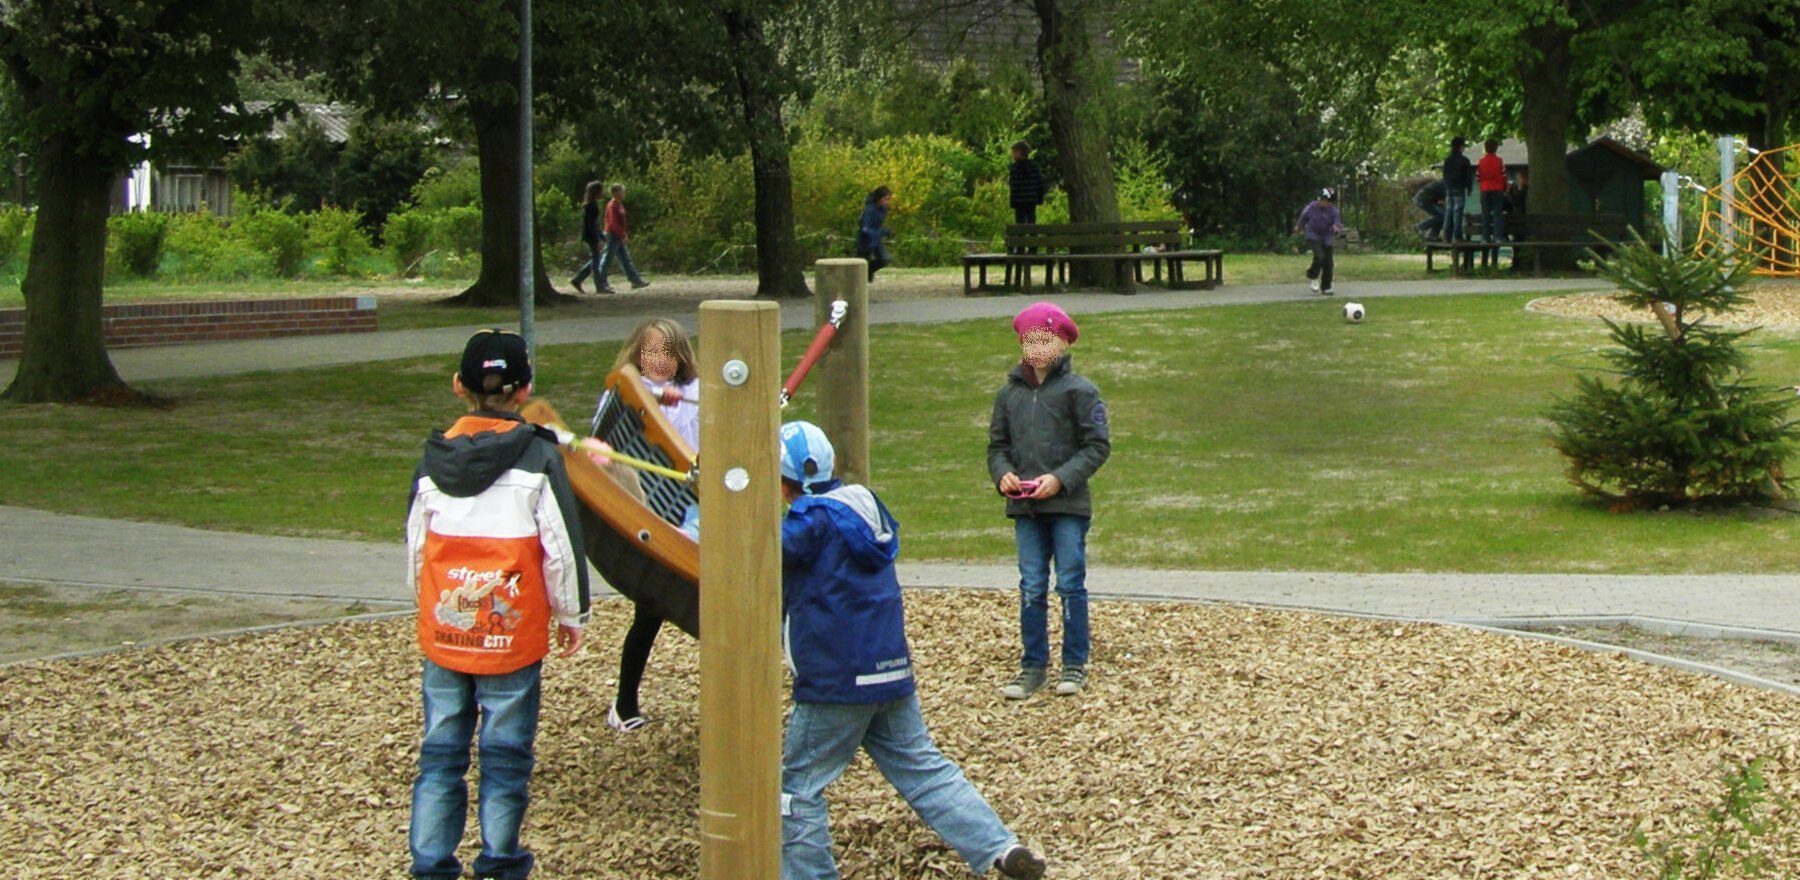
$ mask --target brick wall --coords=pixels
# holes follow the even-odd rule
[[[233,301],[147,303],[104,306],[102,310],[103,332],[109,349],[214,341],[261,339],[292,336],[376,331],[376,306],[374,298],[341,296]],[[18,357],[23,347],[24,309],[0,309],[0,358]]]

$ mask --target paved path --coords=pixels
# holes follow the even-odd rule
[[[116,350],[110,354],[117,371],[128,382],[328,366],[430,355],[453,356],[478,325],[455,327]],[[1300,283],[1275,285],[1225,286],[1212,290],[1150,291],[1131,296],[1090,293],[1058,293],[1053,298],[1072,313],[1163,310],[1318,299]],[[1564,279],[1442,279],[1390,282],[1347,282],[1339,284],[1339,300],[1415,296],[1598,289],[1602,284],[1591,278]],[[923,323],[1010,317],[1025,303],[1023,296],[915,299],[872,304],[871,321],[876,324]],[[537,326],[540,344],[551,345],[625,339],[643,316],[630,315],[544,321]],[[813,324],[810,303],[784,302],[782,321],[785,328],[808,328]],[[17,360],[0,360],[0,388],[11,382]],[[697,304],[673,314],[689,328],[696,326]]]
[[[1202,572],[1105,568],[1090,573],[1089,590],[1098,595],[1133,598],[1227,601],[1432,620],[1511,617],[1633,615],[1800,633],[1800,575],[1631,576],[1444,574],[1351,574],[1304,572]],[[258,536],[64,515],[0,506],[0,580],[123,588],[179,589],[229,594],[322,598],[380,606],[409,603],[403,584],[403,548],[396,544]],[[899,574],[909,587],[1015,588],[1016,572],[1010,564],[903,563]]]

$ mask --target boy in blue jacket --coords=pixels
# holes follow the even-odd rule
[[[833,480],[834,450],[821,430],[809,422],[792,422],[781,427],[782,494],[790,506],[783,522],[783,645],[793,677],[793,706],[785,736],[781,809],[783,820],[782,880],[837,880],[839,874],[832,853],[823,790],[843,773],[860,747],[928,825],[956,850],[978,876],[992,868],[1006,878],[1042,878],[1047,863],[1019,842],[958,768],[938,750],[924,724],[915,690],[900,590],[893,563],[898,551],[898,524],[870,489]]]

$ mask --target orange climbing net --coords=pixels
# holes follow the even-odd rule
[[[1703,256],[1728,246],[1757,255],[1756,275],[1800,278],[1800,190],[1797,186],[1796,170],[1800,165],[1800,144],[1760,152],[1731,179],[1731,195],[1727,199],[1723,183],[1703,191],[1701,220],[1696,249]],[[1732,232],[1728,243],[1722,232],[1726,227]]]

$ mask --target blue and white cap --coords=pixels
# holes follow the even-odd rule
[[[780,429],[781,447],[780,471],[782,478],[807,486],[832,479],[835,460],[834,449],[823,431],[814,424],[804,421],[795,421],[784,424]]]

